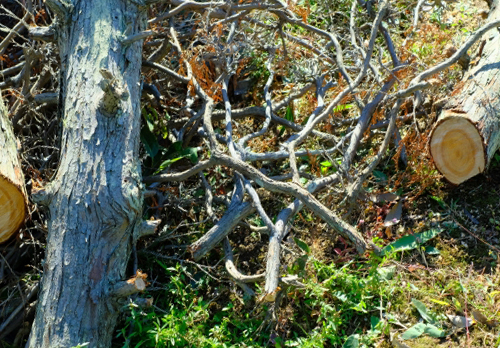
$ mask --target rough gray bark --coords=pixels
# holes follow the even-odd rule
[[[46,255],[36,316],[28,343],[28,347],[71,347],[88,342],[88,347],[109,347],[113,336],[117,317],[116,302],[121,281],[127,278],[125,271],[132,244],[140,235],[143,228],[150,229],[141,219],[142,207],[141,174],[138,156],[140,120],[140,76],[142,40],[126,45],[121,43],[122,36],[140,32],[145,23],[142,11],[130,0],[75,0],[70,3],[47,0],[48,4],[57,15],[57,36],[61,59],[61,93],[63,125],[60,166],[54,181],[35,195],[37,201],[48,206],[50,213],[49,230]]]
[[[478,53],[479,62],[467,73],[455,89],[453,95],[447,103],[431,134],[430,141],[430,152],[439,171],[452,183],[459,184],[482,172],[487,168],[493,156],[500,145],[500,99],[498,93],[500,86],[500,34],[498,30],[491,30],[485,37]],[[492,5],[492,9],[488,18],[488,22],[498,21],[500,17],[500,0],[495,0]]]
[[[0,95],[0,147],[1,151],[0,158],[0,243],[9,239],[20,227],[24,221],[27,209],[27,197],[24,182],[24,178],[18,156],[17,145],[16,139],[7,112]]]

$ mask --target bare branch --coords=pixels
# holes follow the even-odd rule
[[[209,251],[219,244],[237,225],[242,220],[254,212],[255,210],[251,203],[243,202],[243,197],[244,193],[242,185],[237,185],[231,201],[231,204],[222,218],[206,233],[189,247],[189,251],[193,254],[193,259],[198,260],[202,257]]]
[[[150,61],[143,61],[142,64],[145,67],[152,68],[160,71],[184,83],[189,83],[190,79],[179,74],[172,70],[157,63]]]
[[[8,34],[6,36],[2,42],[0,42],[0,56],[4,53],[11,40],[17,35],[19,35],[19,31],[25,27],[27,26],[25,21],[29,19],[30,13],[26,13],[23,17],[23,18],[19,20],[18,24],[15,25],[14,28],[10,29]]]
[[[265,274],[250,275],[243,275],[236,267],[234,263],[234,258],[232,249],[228,238],[224,239],[225,265],[227,270],[231,277],[235,279],[236,281],[246,283],[251,283],[260,282],[265,279]]]
[[[191,168],[185,171],[177,173],[169,173],[156,175],[143,178],[143,182],[147,184],[155,182],[164,182],[183,181],[192,176],[197,174],[202,171],[216,164],[216,161],[213,157],[208,160],[200,162]]]
[[[353,227],[342,220],[329,210],[313,196],[308,192],[298,185],[291,183],[286,183],[274,181],[270,179],[254,168],[246,165],[244,162],[227,156],[221,153],[214,152],[213,155],[220,163],[228,166],[236,170],[252,179],[260,186],[270,191],[283,193],[291,195],[301,200],[305,205],[326,222],[338,233],[347,238],[353,243],[359,253],[363,253],[367,249],[367,245],[365,241]]]
[[[372,116],[376,109],[379,105],[386,97],[388,93],[396,81],[395,77],[391,77],[389,81],[385,83],[380,92],[376,96],[362,111],[361,115],[355,128],[351,136],[348,149],[346,150],[342,164],[342,168],[344,172],[348,171],[350,167],[360,142],[363,134],[369,125]]]
[[[418,84],[420,90],[430,86],[425,84],[421,82],[437,73],[446,69],[458,61],[485,33],[492,29],[500,26],[500,18],[484,25],[475,32],[453,55],[449,58],[431,68],[426,70],[418,75],[411,81],[410,85],[407,89],[398,91],[390,97],[398,99],[403,96],[408,95],[410,90],[414,90]]]

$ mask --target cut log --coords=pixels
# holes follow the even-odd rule
[[[429,143],[430,153],[438,170],[452,183],[459,184],[487,169],[491,160],[500,144],[500,98],[498,92],[500,88],[500,34],[498,30],[492,30],[485,35],[485,42],[479,62],[468,72],[457,86],[450,99],[445,106],[438,120],[431,133]],[[500,18],[500,0],[495,0],[488,21]]]
[[[11,123],[8,117],[7,110],[0,97],[0,195],[0,243],[7,241],[14,233],[18,231],[25,219],[27,208],[27,197],[24,183],[24,179],[18,156],[17,147]]]
[[[62,63],[59,78],[59,99],[62,119],[61,156],[57,172],[53,180],[35,193],[34,200],[47,206],[49,213],[46,253],[36,314],[27,345],[31,348],[47,348],[85,346],[96,348],[109,348],[115,335],[115,326],[126,295],[145,289],[145,282],[138,280],[132,284],[126,283],[128,261],[137,238],[153,231],[158,222],[142,223],[143,201],[141,166],[139,158],[141,113],[140,92],[140,80],[143,39],[124,45],[124,33],[133,37],[146,29],[146,8],[142,1],[114,0],[80,0],[60,1],[46,1],[57,18],[53,26],[57,32],[57,45]]]

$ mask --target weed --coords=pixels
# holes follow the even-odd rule
[[[215,281],[205,275],[201,276],[197,282],[193,282],[193,277],[186,268],[178,265],[174,267],[159,262],[169,280],[161,286],[161,295],[153,307],[149,309],[141,309],[132,301],[126,306],[127,318],[117,336],[123,340],[123,347],[265,347],[271,343],[278,347],[310,347],[341,346],[351,335],[355,335],[361,347],[368,347],[388,331],[388,323],[383,314],[390,297],[393,272],[389,272],[384,268],[379,268],[379,260],[372,260],[372,265],[352,262],[340,267],[334,264],[326,264],[305,254],[302,267],[294,269],[299,273],[301,268],[309,276],[304,289],[288,288],[283,300],[283,304],[278,311],[278,329],[274,331],[261,328],[266,324],[265,316],[266,307],[262,306],[251,312],[241,310],[241,306],[249,306],[243,299],[231,296],[223,298],[223,293],[227,295],[228,290],[218,283],[219,288],[213,288]],[[295,308],[291,317],[284,314],[291,308]],[[302,250],[310,250],[307,245],[301,241]]]

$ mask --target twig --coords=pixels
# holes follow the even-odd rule
[[[207,232],[199,239],[196,242],[192,243],[188,250],[192,253],[194,259],[198,260],[216,246],[237,226],[238,222],[242,220],[254,212],[255,210],[251,203],[243,202],[243,194],[244,196],[243,186],[240,184],[236,186],[229,208],[220,220]]]
[[[6,37],[0,43],[0,56],[3,55],[6,49],[10,42],[14,37],[14,36],[19,35],[20,30],[27,26],[26,22],[30,16],[31,15],[28,11],[11,30],[10,28],[8,35],[7,33]]]
[[[35,294],[38,292],[39,288],[39,283],[36,283],[28,292],[27,296],[22,296],[22,301],[20,305],[14,309],[14,310],[9,316],[0,326],[0,334],[3,338],[3,333],[9,324],[11,322],[18,317],[18,313],[22,310]]]
[[[264,87],[264,93],[266,105],[265,112],[265,120],[260,130],[242,137],[239,141],[239,146],[244,149],[249,140],[261,136],[266,133],[268,129],[271,122],[272,114],[272,105],[270,88],[274,78],[274,71],[272,68],[272,62],[274,58],[275,54],[275,48],[271,48],[267,64],[267,68],[269,72],[269,76],[266,83]]]
[[[366,105],[362,112],[357,124],[350,138],[349,146],[345,152],[344,157],[342,163],[342,169],[346,174],[349,169],[360,142],[363,134],[369,125],[371,119],[376,109],[379,105],[386,97],[388,93],[396,81],[395,77],[390,77],[390,81],[386,82],[380,91],[376,96],[370,103]]]
[[[460,58],[488,31],[496,27],[500,26],[500,18],[484,25],[475,32],[452,56],[431,68],[428,69],[418,75],[410,82],[410,86],[391,95],[391,99],[398,99],[410,95],[415,92],[430,87],[428,86],[433,85],[429,82],[422,82],[422,81],[447,68],[459,61]]]
[[[152,61],[147,60],[142,62],[143,67],[153,68],[162,72],[184,83],[189,83],[190,79],[181,75],[170,69]]]
[[[490,247],[493,250],[500,254],[500,249],[494,246],[487,242],[483,239],[472,232],[459,223],[456,219],[453,218],[453,221],[460,227],[465,231],[471,235],[475,238],[479,240]]]
[[[183,181],[192,176],[197,174],[202,171],[216,164],[216,161],[213,157],[208,160],[202,161],[197,164],[191,168],[182,172],[174,173],[169,173],[150,176],[143,179],[143,182],[147,184],[157,182],[166,182]]]

